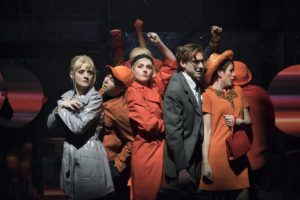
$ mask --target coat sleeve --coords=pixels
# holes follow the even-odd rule
[[[108,114],[105,114],[104,125],[104,132],[103,143],[106,149],[109,161],[110,160],[114,160],[115,166],[118,170],[120,172],[122,172],[126,167],[131,154],[132,146],[132,141],[124,140],[127,142],[122,142],[122,138],[119,137],[115,130],[115,129],[123,135],[131,135],[131,128],[128,122],[127,126],[124,124],[120,123],[116,123],[112,116],[111,115],[112,113]],[[119,146],[121,146],[121,150],[120,152]]]
[[[173,74],[177,67],[177,62],[169,59],[165,59],[167,60],[164,60],[162,65],[159,71],[156,75],[155,77],[155,81],[159,90],[160,94],[163,95],[166,88]]]
[[[171,151],[173,156],[177,172],[186,168],[190,165],[189,164],[185,154],[183,138],[184,137],[183,122],[184,121],[183,116],[183,103],[178,96],[179,96],[177,93],[179,88],[174,85],[173,87],[168,87],[164,97],[164,110],[163,108],[165,127],[165,132],[166,142],[168,147]]]
[[[59,126],[59,118],[57,114],[58,114],[58,107],[56,107],[56,108],[52,110],[52,111],[48,117],[47,122],[47,127],[53,129],[58,128]]]
[[[122,144],[122,142],[121,138],[119,138],[115,132],[108,132],[107,134],[106,132],[103,138],[103,144],[105,147],[109,161],[114,161],[115,165],[119,172],[122,172],[126,167],[128,162],[131,155],[132,149],[132,141],[127,141],[126,143]],[[119,146],[121,146],[121,150],[120,151]]]
[[[128,141],[123,147],[121,151],[115,158],[115,160],[114,158],[116,168],[121,172],[125,169],[127,165],[127,161],[130,157],[132,150],[132,144],[134,144],[130,141]]]
[[[129,117],[133,124],[133,129],[137,129],[138,132],[141,132],[149,134],[149,133],[156,134],[164,132],[164,124],[162,119],[160,119],[152,112],[150,107],[145,100],[141,94],[142,91],[141,91],[137,88],[130,86],[127,90],[127,95],[126,100],[128,105]]]
[[[102,103],[102,97],[96,93],[92,95],[90,99],[81,112],[77,113],[75,113],[71,111],[64,108],[58,110],[58,115],[64,123],[70,130],[72,132],[75,134],[81,134],[83,133],[90,128],[90,127],[95,121],[96,120],[100,118],[100,122],[98,128],[98,129],[102,129],[103,112]]]
[[[124,144],[120,153],[119,152],[115,158],[115,163],[116,167],[120,172],[124,170],[126,167],[128,161],[131,155],[132,150],[132,146],[133,142],[129,140],[127,140],[125,144]],[[128,123],[128,126],[123,125],[123,126],[119,124],[114,124],[116,125],[119,132],[123,134],[121,135],[130,135],[132,134],[131,127],[130,128]]]
[[[217,43],[217,45],[212,46],[209,42],[209,46],[208,44],[204,50],[204,56],[205,58],[209,58],[209,56],[213,53],[217,53],[219,49],[219,43]]]

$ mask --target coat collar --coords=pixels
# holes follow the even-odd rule
[[[145,86],[141,84],[136,81],[134,81],[131,85],[132,87],[137,88],[144,88]]]
[[[96,91],[97,94],[97,92],[94,88],[93,86],[81,99],[81,102],[85,104],[87,104],[89,101],[91,97]],[[75,91],[73,90],[71,90],[65,93],[60,97],[64,98],[73,97],[75,95]]]
[[[103,106],[107,109],[108,109],[113,106],[117,105],[121,106],[121,104],[124,105],[126,104],[125,95],[125,93],[121,93],[123,94],[117,97],[114,97],[103,102]]]
[[[202,110],[198,103],[197,102],[197,101],[187,82],[187,81],[182,73],[183,72],[177,72],[178,76],[178,78],[180,81],[183,87],[186,94],[187,94],[188,98],[191,102],[194,108],[199,115],[202,115],[201,110]],[[202,102],[200,98],[200,93],[199,96],[199,100],[200,106]]]

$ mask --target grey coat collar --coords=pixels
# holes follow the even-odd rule
[[[198,105],[197,101],[186,80],[182,73],[183,72],[176,72],[177,76],[181,83],[183,87],[186,94],[187,94],[188,98],[191,102],[194,108],[199,115],[202,115],[202,107],[201,109],[202,102],[200,96],[199,99],[200,107],[199,104]]]
[[[81,100],[82,103],[87,104],[89,101],[91,96],[96,92],[97,92],[94,88],[93,86],[83,97]],[[63,98],[73,97],[75,93],[75,91],[74,90],[70,90],[68,91],[61,96]]]

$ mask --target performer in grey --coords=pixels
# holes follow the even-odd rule
[[[60,180],[60,184],[61,188],[70,199],[90,199],[105,198],[112,193],[114,189],[105,148],[98,138],[98,135],[102,127],[101,121],[103,117],[102,98],[93,87],[96,79],[96,70],[93,62],[91,58],[85,55],[80,55],[73,58],[70,65],[70,77],[75,88],[63,94],[58,102],[56,107],[49,116],[47,124],[49,128],[61,127],[65,134],[66,139],[64,143],[61,169]]]

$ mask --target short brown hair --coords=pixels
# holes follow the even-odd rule
[[[182,46],[178,46],[176,50],[176,59],[179,66],[179,70],[181,69],[180,62],[186,62],[193,59],[198,52],[203,53],[203,49],[201,45],[191,43]]]

